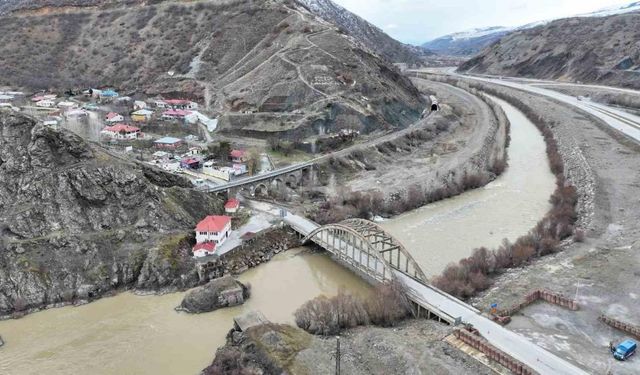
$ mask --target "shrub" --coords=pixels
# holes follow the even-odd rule
[[[577,219],[577,215],[575,207],[578,201],[578,196],[576,188],[568,183],[564,176],[564,163],[552,131],[552,124],[547,123],[522,101],[509,97],[500,91],[473,84],[470,87],[481,88],[487,93],[508,101],[522,112],[538,127],[546,142],[546,149],[550,168],[556,177],[556,189],[550,198],[552,207],[545,217],[526,235],[520,238],[512,245],[507,240],[497,249],[490,252],[482,248],[476,250],[469,258],[463,259],[457,264],[450,264],[433,282],[435,286],[447,292],[460,298],[467,298],[482,290],[486,289],[490,284],[489,276],[505,269],[521,266],[536,256],[543,256],[557,251],[559,242],[573,234],[575,238],[583,238],[584,234],[574,230],[573,225]],[[505,170],[502,164],[497,158],[493,164],[493,170]],[[476,181],[467,181],[471,183]]]
[[[312,334],[328,336],[337,334],[343,330],[370,323],[382,326],[391,326],[404,319],[411,313],[411,306],[400,282],[392,281],[377,286],[372,294],[366,300],[346,293],[341,289],[337,296],[329,298],[325,296],[320,296],[303,304],[294,314],[297,326]]]

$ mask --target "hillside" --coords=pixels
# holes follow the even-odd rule
[[[564,80],[600,83],[618,86],[640,88],[640,30],[637,26],[640,22],[640,13],[630,13],[603,17],[590,17],[563,19],[531,29],[514,32],[484,50],[477,56],[460,66],[459,71],[463,72]]]
[[[35,124],[32,120],[0,111],[0,189],[0,315],[49,304],[96,297],[115,288],[130,287],[149,289],[191,286],[199,281],[193,269],[188,240],[181,240],[203,216],[222,211],[222,203],[218,198],[186,188],[192,184],[179,177],[118,159],[96,146],[91,146],[70,132],[61,132]]]
[[[392,38],[377,27],[358,16],[329,0],[296,0],[311,12],[323,19],[331,22],[336,25],[362,43],[369,49],[375,53],[394,63],[421,64],[420,56],[429,53],[416,47],[404,44]]]
[[[443,36],[422,44],[421,47],[442,55],[459,56],[474,56],[493,43],[499,40],[506,35],[516,31],[524,30],[547,24],[553,20],[543,20],[516,27],[509,27],[497,26],[478,28],[467,31],[454,33]],[[632,12],[636,11],[640,11],[640,2],[636,1],[620,6],[613,6],[588,13],[575,15],[575,17],[602,17]]]
[[[47,0],[40,2],[14,0],[13,12],[0,18],[0,85],[36,89],[60,89],[112,86],[126,93],[141,91],[149,95],[186,96],[205,102],[207,109],[222,116],[222,130],[260,136],[264,133],[283,132],[308,136],[318,128],[353,127],[367,131],[409,124],[416,119],[423,108],[422,98],[411,82],[399,74],[391,63],[371,53],[367,45],[330,21],[317,17],[297,2],[281,0],[216,0],[193,2],[126,0],[92,0],[88,2],[71,0]]]

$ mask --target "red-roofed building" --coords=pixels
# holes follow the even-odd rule
[[[162,115],[162,119],[167,120],[179,120],[191,123],[195,123],[198,119],[197,115],[192,112],[187,110],[177,109],[170,109],[163,112]]]
[[[124,121],[124,117],[121,115],[117,113],[113,112],[110,112],[106,115],[105,120],[106,122],[113,123],[118,123]]]
[[[222,244],[229,237],[229,233],[231,230],[231,218],[227,216],[210,215],[198,223],[195,229],[196,235],[196,243],[212,242],[218,245]]]
[[[184,99],[167,99],[165,100],[160,100],[156,101],[156,106],[160,108],[183,109],[181,110],[188,109],[198,109],[198,104],[192,101]]]
[[[233,163],[242,163],[246,162],[247,158],[247,152],[244,150],[232,150],[230,153],[230,157]]]
[[[216,244],[212,242],[205,242],[201,243],[197,243],[192,249],[193,257],[197,258],[212,255],[215,253],[216,248]]]
[[[236,213],[240,206],[240,202],[239,200],[235,198],[231,198],[226,202],[225,207],[225,212],[228,213]]]
[[[136,127],[123,124],[115,124],[117,125],[105,127],[101,132],[103,134],[113,139],[136,139],[142,136],[140,129]]]

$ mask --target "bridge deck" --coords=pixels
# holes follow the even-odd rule
[[[480,311],[469,305],[429,285],[420,282],[396,270],[394,272],[397,280],[401,281],[406,287],[409,298],[419,305],[437,314],[450,323],[459,317],[463,322],[471,324],[493,345],[522,362],[541,374],[587,374],[586,372],[529,341],[524,337],[503,327],[482,315]],[[321,226],[305,218],[288,213],[284,219],[291,227],[302,235],[306,236]],[[363,258],[359,256],[354,256],[354,260]]]

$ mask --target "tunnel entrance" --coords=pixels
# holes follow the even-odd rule
[[[439,104],[435,103],[431,105],[431,111],[437,111],[438,109],[438,105]]]

